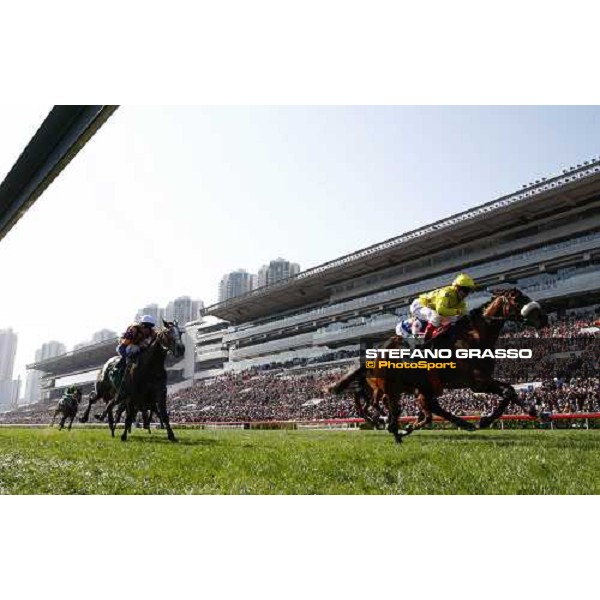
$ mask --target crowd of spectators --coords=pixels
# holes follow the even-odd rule
[[[216,378],[199,382],[193,386],[177,392],[168,400],[173,421],[184,423],[197,422],[223,422],[289,420],[294,419],[303,420],[347,418],[356,416],[351,399],[324,394],[324,388],[334,383],[344,374],[348,367],[310,368],[298,371],[282,370],[276,373],[267,373],[256,371],[226,374]]]
[[[358,417],[352,398],[329,395],[325,390],[353,366],[352,352],[342,351],[326,357],[329,361],[342,361],[334,364],[314,365],[310,361],[289,365],[276,364],[267,369],[257,368],[237,373],[228,373],[214,378],[196,381],[193,385],[169,394],[168,405],[172,422],[179,423],[270,421],[339,419]],[[599,324],[590,314],[552,319],[549,326],[540,331],[510,330],[503,337],[511,346],[520,342],[533,349],[533,358],[529,360],[503,360],[497,362],[496,374],[499,379],[519,385],[519,394],[526,403],[535,403],[542,412],[600,412],[600,333],[593,328]],[[459,415],[478,415],[490,413],[500,400],[497,396],[474,393],[468,390],[454,390],[443,395],[440,400],[444,407]],[[0,423],[19,423],[42,424],[51,422],[55,405],[36,404],[0,415]],[[410,396],[402,398],[402,414],[408,416],[417,414],[417,406]],[[507,414],[520,414],[523,410],[516,405],[510,405]]]
[[[0,424],[16,424],[39,425],[49,424],[52,420],[56,407],[56,403],[51,404],[37,403],[22,407],[8,412],[0,413]]]

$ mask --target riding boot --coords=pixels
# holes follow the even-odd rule
[[[126,358],[123,356],[121,356],[118,362],[115,364],[113,372],[115,376],[115,379],[119,378],[119,380],[125,370],[126,364]]]

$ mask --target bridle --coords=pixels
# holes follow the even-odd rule
[[[175,346],[181,339],[181,333],[176,323],[169,323],[158,332],[155,342],[166,352],[170,351],[174,353]],[[178,333],[177,337],[173,334],[174,330]]]
[[[507,292],[493,292],[494,298],[490,304],[482,311],[482,315],[487,319],[492,320],[513,320],[517,321],[522,319],[526,319],[534,310],[541,310],[540,304],[530,300],[520,307],[517,301],[518,298],[526,298],[522,293],[517,290],[511,290]],[[500,315],[496,314],[487,314],[501,302]]]

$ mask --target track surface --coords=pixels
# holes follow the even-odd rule
[[[431,431],[415,433],[398,447],[385,432],[339,431],[178,431],[179,444],[169,444],[163,432],[146,433],[137,430],[126,444],[110,438],[106,430],[75,429],[70,432],[47,429],[11,429],[0,429],[0,493],[11,494],[403,494],[600,494],[600,430],[556,431],[517,430],[464,433],[453,431]]]

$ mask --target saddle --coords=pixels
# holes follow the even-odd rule
[[[123,363],[122,365],[119,360],[119,362],[113,365],[108,371],[108,377],[110,381],[114,388],[118,390],[122,383],[127,369],[127,365]]]

